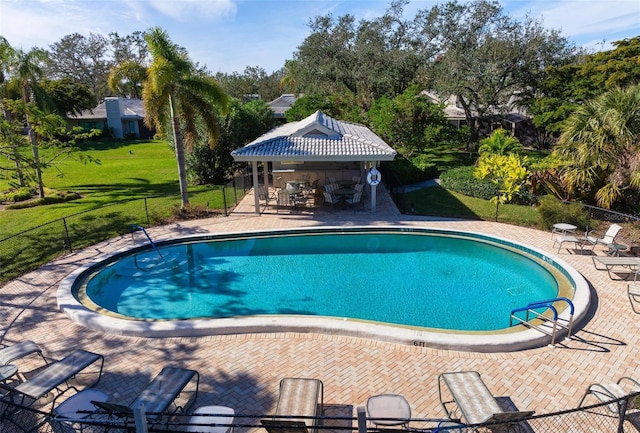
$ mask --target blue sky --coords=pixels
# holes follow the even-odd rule
[[[331,13],[336,17],[349,13],[360,19],[371,19],[382,15],[391,1],[365,0],[0,0],[0,35],[4,36],[12,46],[26,50],[35,46],[46,48],[66,35],[73,33],[87,34],[117,32],[122,36],[156,26],[166,29],[172,41],[186,48],[193,60],[207,66],[211,72],[242,72],[246,66],[260,66],[270,73],[282,67],[309,33],[308,22],[315,16]],[[522,19],[527,12],[542,21],[545,27],[559,30],[577,45],[596,50],[610,48],[610,42],[640,35],[640,0],[502,0],[503,8],[515,18]],[[406,17],[413,18],[417,10],[430,8],[442,0],[413,0],[405,9]]]

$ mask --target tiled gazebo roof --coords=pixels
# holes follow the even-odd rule
[[[271,130],[242,148],[233,151],[232,155],[236,161],[285,161],[289,160],[304,161],[382,161],[393,160],[396,154],[395,150],[365,126],[336,120],[318,111],[308,117],[298,122],[292,122]]]

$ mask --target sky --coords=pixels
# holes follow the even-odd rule
[[[0,0],[0,34],[14,47],[27,51],[35,46],[46,49],[66,35],[77,33],[87,36],[91,33],[107,35],[113,31],[122,36],[156,27],[166,30],[172,42],[186,48],[192,61],[206,65],[210,72],[242,73],[247,66],[260,66],[269,74],[283,67],[286,60],[292,59],[297,48],[310,33],[308,24],[314,17],[331,13],[335,18],[350,13],[358,20],[365,19],[370,20],[383,15],[391,0]],[[504,10],[515,19],[523,20],[527,13],[542,22],[547,29],[558,30],[576,45],[595,51],[611,49],[611,42],[640,35],[640,0],[501,0]],[[405,8],[405,18],[412,19],[418,10],[429,9],[445,0],[412,0]]]

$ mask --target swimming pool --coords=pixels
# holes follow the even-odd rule
[[[357,334],[378,335],[382,327],[382,339],[392,339],[397,330],[411,331],[417,338],[424,332],[447,334],[464,332],[473,335],[514,334],[514,328],[509,328],[509,312],[530,302],[562,296],[574,298],[576,289],[575,273],[540,252],[506,241],[477,234],[440,230],[359,227],[265,232],[219,236],[201,236],[163,242],[157,251],[146,246],[119,253],[75,273],[60,286],[70,288],[70,294],[83,308],[115,321],[133,322],[148,335],[153,328],[174,329],[172,336],[203,332],[199,326],[209,322],[210,333],[271,332],[286,321],[286,328],[311,331],[321,329],[333,333],[338,329],[358,328]],[[192,324],[179,332],[171,325]],[[411,343],[421,345],[423,340],[415,338]]]

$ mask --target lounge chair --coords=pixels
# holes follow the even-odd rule
[[[40,356],[47,365],[48,363],[43,354],[41,348],[37,344],[30,340],[24,340],[19,343],[0,349],[0,366],[8,365],[12,363],[12,361],[34,354],[36,354]]]
[[[495,423],[516,424],[524,419],[533,415],[534,411],[504,411],[482,380],[480,374],[476,371],[466,371],[462,372],[450,372],[440,374],[438,378],[438,386],[440,402],[448,418],[452,420],[459,419],[453,414],[457,413],[455,407],[451,410],[446,406],[455,403],[466,423],[470,425]],[[443,383],[451,394],[452,400],[443,401]]]
[[[102,355],[79,349],[78,349],[61,360],[51,364],[27,380],[14,387],[0,382],[0,387],[9,392],[2,398],[8,398],[15,403],[15,399],[20,399],[19,403],[23,405],[31,405],[44,396],[55,389],[59,391],[60,393],[70,387],[66,382],[93,364],[99,362],[99,369],[97,373],[97,378],[91,383],[85,386],[90,387],[98,383],[102,374],[104,359]],[[66,388],[60,388],[64,383]]]
[[[634,277],[635,282],[640,271],[640,257],[613,257],[593,256],[592,258],[594,265],[597,270],[605,270],[608,272],[610,279],[617,279],[612,276],[615,268],[621,267],[627,270],[630,275],[625,278],[629,278],[632,273]],[[601,267],[598,266],[600,263]]]
[[[625,401],[627,402],[626,410],[636,409],[640,409],[640,383],[634,379],[627,377],[622,377],[617,382],[600,384],[600,383],[591,384],[580,400],[578,406],[580,408],[588,395],[593,395],[603,403],[609,402],[614,400],[618,401],[606,406],[609,410],[617,414],[620,413],[621,403]],[[634,397],[628,400],[621,400],[625,398],[623,397],[634,395]]]
[[[128,406],[94,399],[90,403],[100,411],[92,414],[92,419],[99,419],[105,417],[114,417],[124,419],[133,419],[135,409],[142,405],[148,420],[159,420],[166,416],[185,413],[197,397],[199,388],[199,375],[198,371],[174,367],[164,367],[160,372]],[[191,390],[185,391],[188,384],[194,382]],[[182,399],[182,394],[189,393],[188,397]],[[184,404],[179,403],[178,399],[182,400]]]
[[[592,244],[592,249],[597,245],[607,246],[610,250],[614,244],[615,246],[615,239],[618,234],[622,228],[619,224],[612,224],[605,233],[602,237],[598,237],[597,232],[593,231],[588,232],[585,237],[588,242]]]
[[[553,246],[558,245],[558,254],[565,243],[573,243],[576,250],[579,248],[582,253],[584,246],[585,242],[585,238],[580,238],[576,236],[572,235],[560,235],[555,237]]]
[[[629,299],[633,310],[635,314],[640,314],[640,311],[636,310],[635,303],[639,303],[640,301],[640,285],[634,284],[630,284],[628,285],[627,294]]]
[[[173,404],[175,407],[172,413],[184,413],[197,397],[199,386],[199,375],[198,371],[175,367],[164,367],[160,372],[147,386],[130,405],[132,409],[143,403],[146,412],[151,413],[164,413]],[[183,393],[187,385],[195,379],[195,389],[182,407],[175,402],[182,392]]]
[[[299,378],[286,378],[281,380],[279,396],[274,417],[271,419],[262,419],[261,423],[269,433],[294,433],[317,432],[317,415],[322,413],[323,401],[323,382],[317,379]]]

